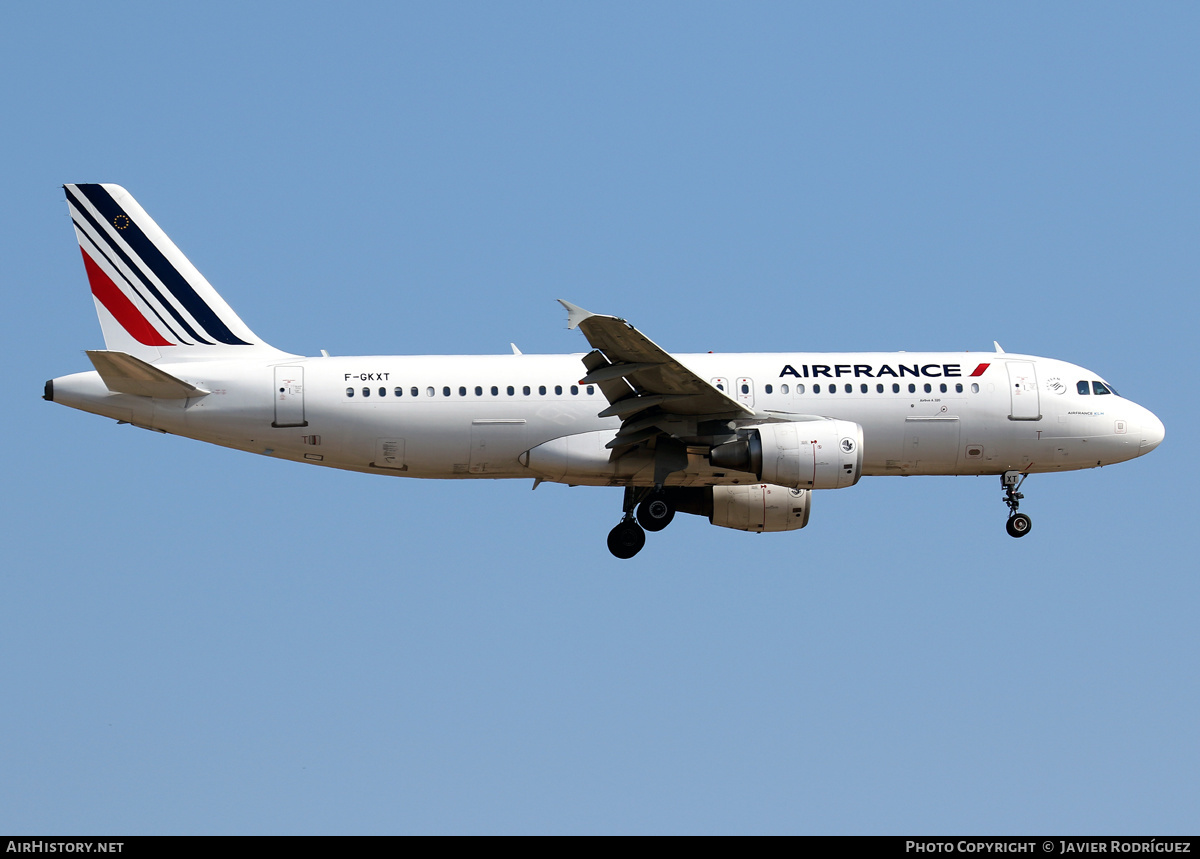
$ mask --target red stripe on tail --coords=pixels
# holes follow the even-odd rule
[[[175,345],[166,340],[162,336],[127,297],[81,247],[81,251],[91,288],[92,293],[132,337],[142,344],[150,346],[167,346]]]

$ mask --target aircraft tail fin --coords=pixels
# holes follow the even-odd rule
[[[66,184],[64,189],[108,351],[123,352],[147,362],[248,357],[264,353],[284,355],[257,337],[126,190],[115,184]]]

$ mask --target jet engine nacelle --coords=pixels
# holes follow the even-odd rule
[[[804,489],[793,489],[771,484],[712,487],[712,511],[709,519],[713,525],[750,532],[774,532],[800,529],[807,525],[810,512],[811,492]]]
[[[855,485],[861,476],[863,457],[863,431],[861,426],[852,422],[837,420],[816,420],[810,421],[764,424],[739,431],[739,439],[713,448],[710,457],[713,466],[751,472],[763,483],[798,489],[834,489]]]

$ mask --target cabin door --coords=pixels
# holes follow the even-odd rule
[[[1011,403],[1010,420],[1040,420],[1041,416],[1039,394],[1035,366],[1032,362],[1009,361],[1007,365]]]
[[[303,367],[276,366],[274,370],[274,396],[275,406],[273,427],[301,427],[308,425],[305,419],[304,398]]]

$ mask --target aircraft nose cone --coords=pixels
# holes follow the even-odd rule
[[[1138,455],[1143,455],[1155,449],[1163,440],[1165,436],[1165,428],[1162,422],[1152,413],[1147,410],[1141,422],[1142,436]]]

